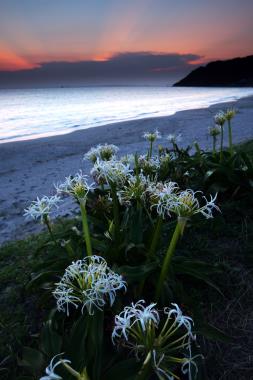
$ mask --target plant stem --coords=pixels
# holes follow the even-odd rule
[[[220,148],[220,161],[222,160],[223,156],[223,145],[224,133],[223,126],[219,126],[221,127],[221,133]]]
[[[215,157],[216,153],[216,136],[213,136],[213,157]]]
[[[148,258],[149,261],[153,256],[156,250],[157,246],[161,231],[162,223],[163,223],[163,219],[160,215],[157,220],[157,221],[153,235],[152,241],[150,247],[147,258]]]
[[[194,144],[196,151],[199,157],[201,156],[201,152],[199,144],[195,141]]]
[[[167,251],[164,259],[158,283],[156,290],[156,294],[155,299],[158,301],[160,297],[162,287],[164,283],[166,276],[167,276],[171,261],[172,258],[179,238],[183,232],[184,227],[187,220],[183,221],[183,220],[178,218],[177,224],[175,229],[171,240]]]
[[[118,242],[120,229],[120,225],[119,210],[119,205],[116,188],[115,184],[111,183],[110,185],[111,187],[113,203],[114,224],[114,238],[115,242]]]
[[[150,141],[150,146],[149,157],[147,158],[151,158],[152,156],[153,145],[153,141]]]
[[[233,152],[232,136],[232,133],[231,120],[228,120],[228,124],[229,140],[229,148],[231,156],[232,156]]]
[[[137,375],[136,380],[148,380],[151,373],[152,368],[151,363],[152,356],[151,351],[149,351],[146,357],[140,370]]]
[[[153,235],[152,241],[147,255],[147,259],[146,262],[148,263],[155,253],[159,238],[161,234],[163,219],[161,216],[159,216],[156,223],[155,228]],[[140,284],[139,289],[139,293],[141,296],[145,283],[145,279],[143,279]]]
[[[92,256],[92,251],[91,240],[90,236],[88,223],[87,218],[87,214],[85,204],[81,201],[79,202],[80,206],[82,219],[83,235],[86,245],[87,256]]]
[[[84,369],[84,370],[80,375],[78,379],[79,380],[90,380],[90,379],[87,373],[86,369]]]
[[[161,216],[159,216],[156,223],[153,235],[152,240],[149,251],[148,250],[147,258],[146,262],[149,262],[152,258],[156,251],[157,246],[159,239],[161,231],[163,220]],[[139,288],[139,294],[142,295],[142,293],[145,283],[145,277],[141,282]]]
[[[80,375],[79,372],[75,371],[71,366],[63,361],[61,361],[61,362],[68,372],[73,376],[79,380],[80,379]]]
[[[81,374],[73,369],[71,366],[63,361],[61,361],[63,365],[70,374],[79,380],[90,380],[88,375],[86,369],[83,370]]]
[[[138,159],[138,157],[137,153],[135,153],[134,157],[135,169],[134,167],[135,171],[136,177],[139,177],[140,171]]]
[[[57,243],[53,233],[52,230],[49,219],[47,215],[45,215],[43,219],[45,225],[46,225],[49,232],[51,238],[55,245],[57,246]]]

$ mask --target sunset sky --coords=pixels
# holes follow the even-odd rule
[[[76,83],[115,83],[124,84],[132,80],[144,83],[169,83],[183,76],[196,66],[211,60],[224,59],[253,54],[253,0],[109,0],[0,0],[0,85],[44,82],[61,84]]]

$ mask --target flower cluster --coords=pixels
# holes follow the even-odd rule
[[[34,219],[39,219],[40,217],[42,224],[47,219],[53,209],[54,208],[58,208],[58,203],[60,202],[60,198],[56,195],[49,197],[44,195],[41,199],[37,197],[37,200],[32,202],[30,206],[23,211],[25,211],[24,216],[27,217]]]
[[[179,192],[178,197],[177,195],[177,200],[171,208],[171,211],[179,217],[189,218],[194,215],[199,213],[203,215],[204,217],[208,219],[213,217],[213,210],[221,211],[215,203],[217,197],[217,193],[213,198],[210,194],[210,200],[208,201],[206,197],[202,195],[202,199],[206,202],[203,206],[201,206],[197,197],[196,196],[197,193],[203,193],[199,191],[194,192],[192,189],[187,189],[187,190]]]
[[[112,340],[115,344],[115,340],[123,338],[127,341],[129,341],[129,336],[133,337],[135,336],[132,332],[133,326],[137,331],[140,326],[141,331],[145,333],[147,329],[151,326],[157,327],[160,321],[159,313],[155,308],[156,304],[154,303],[150,304],[149,306],[145,306],[145,300],[139,300],[138,302],[130,304],[132,306],[126,306],[120,314],[115,316],[115,324],[114,329],[112,335]]]
[[[57,286],[53,294],[57,301],[57,307],[59,311],[65,311],[69,316],[69,306],[71,305],[77,308],[81,307],[81,312],[83,312],[85,307],[90,315],[94,314],[94,309],[102,310],[102,309],[108,301],[111,307],[115,300],[116,292],[121,289],[126,290],[126,284],[121,275],[119,275],[111,270],[104,259],[98,256],[90,256],[72,263],[66,270],[60,282],[56,284]]]
[[[144,201],[146,196],[146,190],[148,186],[149,182],[148,178],[141,174],[138,176],[134,176],[132,175],[128,177],[126,185],[120,190],[117,193],[119,201],[121,204],[125,204],[127,206],[131,205],[131,202],[136,200],[137,201]]]
[[[137,160],[139,169],[143,172],[143,174],[147,176],[156,173],[160,166],[160,162],[158,158],[157,157],[153,157],[147,158],[147,156],[145,155],[140,155]]]
[[[225,116],[227,121],[229,121],[235,116],[237,112],[236,109],[232,108],[228,108],[225,112]]]
[[[112,144],[106,144],[100,145],[100,144],[95,147],[92,147],[84,156],[84,160],[89,160],[94,163],[99,159],[104,161],[108,161],[114,158],[114,157],[119,150],[119,149],[116,145]]]
[[[136,303],[132,303],[131,306],[126,306],[122,312],[115,317],[115,325],[112,334],[112,339],[113,343],[118,343],[132,350],[138,358],[147,358],[149,354],[153,370],[160,379],[172,379],[177,378],[173,372],[176,365],[181,365],[181,370],[184,374],[188,374],[190,380],[193,368],[197,372],[197,365],[194,359],[201,355],[192,356],[192,342],[196,340],[193,330],[193,321],[190,317],[183,315],[182,311],[177,304],[172,304],[172,307],[165,307],[161,313],[156,308],[156,304],[152,303],[146,306],[144,300],[141,300]]]
[[[90,172],[97,184],[108,184],[108,185],[112,183],[116,185],[121,186],[125,183],[128,176],[132,171],[129,165],[117,160],[103,161],[97,160],[94,166]]]
[[[171,209],[174,208],[176,202],[177,204],[177,194],[178,186],[175,182],[169,181],[170,182],[165,182],[151,183],[148,188],[147,191],[149,193],[151,202],[151,208],[156,207],[157,211],[157,213],[163,217],[167,216],[165,215],[170,216]]]
[[[55,186],[58,194],[65,194],[73,196],[76,199],[80,202],[81,201],[86,201],[88,193],[93,189],[93,184],[89,185],[87,180],[87,176],[82,174],[81,170],[73,176],[70,176],[66,177],[64,182]]]
[[[208,219],[213,217],[213,210],[221,211],[215,203],[217,197],[217,193],[213,198],[210,194],[210,201],[205,196],[201,196],[205,203],[202,207],[196,195],[198,193],[203,193],[200,191],[193,192],[195,191],[188,189],[183,191],[179,191],[178,185],[174,182],[167,182],[163,183],[159,182],[156,184],[151,184],[147,190],[150,195],[151,203],[152,208],[156,207],[157,213],[163,217],[172,215],[171,213],[175,214],[177,217],[188,218],[196,214],[200,213]]]
[[[153,131],[155,132],[145,132],[143,135],[143,136],[147,141],[152,142],[156,141],[156,140],[161,138],[161,135],[159,131],[157,130]]]
[[[222,127],[225,123],[227,119],[226,120],[226,115],[223,111],[219,111],[214,117],[215,124],[216,124]]]
[[[127,154],[124,156],[120,157],[120,160],[123,164],[128,165],[133,164],[135,160],[135,156],[132,154]]]
[[[172,161],[175,160],[176,156],[175,158],[175,153],[173,152],[167,153],[161,152],[161,153],[159,157],[160,163],[160,167],[163,167],[161,166],[166,165]]]
[[[215,125],[217,126],[211,127],[209,129],[209,135],[212,137],[216,137],[221,134],[221,129],[219,125]]]
[[[167,136],[167,140],[171,143],[175,144],[182,141],[182,134],[174,135],[176,134],[170,134]]]

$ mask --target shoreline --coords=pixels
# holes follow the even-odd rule
[[[54,193],[54,188],[53,184],[63,180],[65,176],[76,173],[80,168],[85,173],[89,173],[90,164],[82,160],[84,154],[94,145],[106,143],[112,143],[120,147],[119,155],[124,155],[128,153],[142,153],[146,150],[148,145],[144,140],[142,136],[144,132],[158,129],[164,137],[158,143],[162,145],[168,144],[165,137],[171,133],[181,133],[183,138],[181,145],[185,146],[192,143],[196,140],[202,148],[211,148],[211,137],[208,138],[207,130],[213,123],[212,119],[216,112],[230,106],[237,108],[240,112],[236,115],[233,127],[234,144],[253,138],[253,95],[234,101],[214,104],[206,108],[179,111],[172,115],[167,116],[137,119],[109,124],[71,132],[67,134],[40,138],[36,139],[11,142],[0,144],[0,231],[0,244],[15,239],[20,239],[31,233],[41,230],[40,223],[32,221],[26,221],[23,216],[23,211],[37,196],[50,195]],[[70,216],[70,210],[68,200],[60,209],[59,216]]]
[[[221,105],[220,106],[228,104],[232,106],[235,103],[240,101],[244,99],[248,99],[253,98],[253,95],[247,95],[237,99],[229,101],[224,100],[224,101],[212,104],[211,105],[199,108],[191,108],[178,111],[171,114],[160,116],[155,116],[139,117],[131,119],[124,120],[104,123],[98,125],[90,126],[87,128],[81,128],[76,130],[72,130],[68,132],[64,132],[57,134],[50,134],[46,136],[42,136],[38,135],[37,137],[28,138],[28,139],[23,138],[20,140],[6,141],[0,140],[0,148],[4,144],[9,144],[34,141],[38,140],[42,141],[46,139],[56,138],[61,136],[70,135],[70,134],[85,131],[92,129],[97,128],[122,124],[126,124],[136,122],[143,120],[153,120],[165,118],[172,117],[181,113],[181,112],[196,111],[204,109],[207,109]]]

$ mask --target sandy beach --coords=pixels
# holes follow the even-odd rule
[[[65,176],[73,174],[80,169],[88,174],[90,167],[89,163],[83,161],[83,156],[91,147],[101,143],[114,143],[120,148],[119,155],[136,152],[141,153],[146,150],[147,145],[142,136],[145,131],[151,131],[157,128],[164,137],[158,142],[163,145],[168,144],[165,137],[171,133],[181,133],[183,138],[181,145],[190,144],[196,140],[202,148],[211,147],[211,139],[208,135],[207,130],[213,123],[212,119],[216,112],[229,106],[235,107],[239,111],[233,123],[233,130],[234,142],[238,143],[253,138],[253,97],[248,97],[232,103],[217,104],[205,109],[198,109],[179,112],[171,116],[128,121],[74,132],[69,134],[33,140],[0,144],[0,244],[13,239],[20,239],[31,233],[41,230],[41,225],[37,222],[24,220],[23,211],[37,196],[50,195],[54,193],[54,184],[63,180]],[[61,206],[58,215],[70,216],[71,208],[68,201]]]

